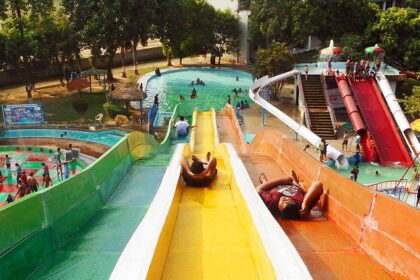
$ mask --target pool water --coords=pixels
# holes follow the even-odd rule
[[[368,185],[380,182],[387,181],[393,181],[401,179],[405,172],[407,168],[403,167],[384,167],[377,164],[373,164],[364,162],[361,162],[359,168],[359,172],[357,181],[361,184]],[[336,169],[336,171],[346,177],[350,177],[351,171],[354,167],[353,163],[346,169]],[[404,177],[409,181],[410,181],[414,173],[414,169],[412,167]],[[375,175],[375,171],[379,171],[379,175]]]
[[[98,143],[110,146],[115,145],[123,137],[128,134],[124,131],[118,130],[108,130],[97,132],[84,131],[74,130],[52,129],[7,129],[2,131],[0,138],[26,138],[30,137],[43,138],[55,138],[72,139],[85,141]]]
[[[22,167],[22,171],[26,171],[28,177],[30,172],[33,172],[40,186],[39,190],[45,189],[42,185],[42,179],[43,170],[41,164],[44,162],[48,166],[53,185],[63,180],[63,178],[58,176],[55,163],[52,160],[55,150],[53,149],[34,147],[20,147],[18,148],[10,146],[0,146],[0,169],[2,176],[0,186],[0,202],[5,201],[8,194],[11,193],[13,197],[18,190],[16,183],[16,174],[13,172],[16,170],[15,163],[19,163]],[[85,164],[77,159],[69,164],[69,178],[80,172],[85,168]],[[4,160],[6,154],[11,158],[11,168],[10,172],[7,171]],[[62,158],[63,162],[64,158]]]
[[[250,106],[252,102],[248,96],[248,90],[252,82],[252,75],[242,71],[220,68],[190,68],[188,69],[181,69],[164,73],[159,77],[153,77],[147,84],[146,92],[148,96],[143,105],[148,107],[153,105],[154,97],[157,93],[159,97],[159,111],[168,112],[172,112],[177,104],[180,103],[179,114],[186,115],[191,115],[194,109],[197,108],[202,111],[207,111],[214,107],[216,111],[222,110],[230,94],[231,98],[231,104],[235,106],[238,102],[247,100]],[[200,85],[190,86],[191,81],[195,82],[199,78],[205,82],[205,86]],[[193,87],[197,92],[197,97],[193,99],[190,98]],[[235,99],[234,88],[239,89],[241,87],[242,91]],[[180,100],[180,95],[184,96],[185,100]],[[236,77],[239,77],[239,81],[236,81]]]

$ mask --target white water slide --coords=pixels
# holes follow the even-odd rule
[[[269,78],[268,75],[254,81],[249,91],[249,96],[253,101],[272,114],[284,123],[290,128],[297,133],[311,144],[316,147],[318,147],[320,142],[321,142],[321,138],[303,125],[299,124],[282,111],[272,105],[261,97],[260,94],[261,90],[277,82],[288,78],[294,76],[298,79],[298,82],[301,86],[300,74],[300,70],[294,70]],[[327,156],[335,161],[336,166],[342,168],[348,167],[348,162],[345,156],[331,145],[327,145]],[[301,90],[302,88],[300,85],[299,87]]]
[[[414,157],[420,152],[420,145],[418,140],[410,126],[407,120],[403,111],[400,106],[392,89],[387,79],[383,73],[379,73],[376,77],[377,82],[385,99],[392,114],[404,138]]]

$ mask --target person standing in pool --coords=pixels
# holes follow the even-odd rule
[[[5,163],[7,170],[7,176],[10,176],[11,172],[10,173],[11,169],[11,160],[12,158],[7,155],[5,155]]]
[[[15,169],[16,175],[16,179],[17,185],[20,184],[22,173],[22,167],[18,164],[20,163],[15,163],[16,171]]]
[[[49,170],[48,166],[44,163],[40,164],[42,165],[43,171],[42,178],[43,176],[43,183],[46,189],[47,188],[53,183],[52,182],[49,172]]]
[[[231,98],[229,94],[228,96],[227,103],[230,104],[231,104]]]
[[[59,149],[58,147],[54,155],[54,161],[56,164],[57,174],[58,178],[63,177],[62,165],[61,156],[62,155],[60,147]]]
[[[157,110],[159,106],[159,101],[158,94],[156,94],[154,98],[154,105],[156,108]]]

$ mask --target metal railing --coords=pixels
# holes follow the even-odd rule
[[[299,91],[300,94],[299,95],[300,101],[305,112],[305,118],[307,126],[307,127],[311,129],[312,126],[311,123],[309,115],[309,110],[306,101],[303,88],[301,79],[301,75],[296,75],[297,77],[297,84]]]
[[[401,199],[401,194],[405,195],[408,182],[407,179],[403,178],[405,179],[396,180],[392,180],[375,183],[368,186],[368,188],[377,192],[385,193],[390,194],[398,198],[399,199]]]
[[[334,129],[334,133],[336,134],[338,129],[337,123],[334,111],[326,85],[325,77],[323,73],[321,73],[321,81],[323,89],[324,96],[324,100],[325,98],[327,104],[327,108],[329,112],[332,123]]]

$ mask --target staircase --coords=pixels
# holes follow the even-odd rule
[[[330,139],[336,139],[335,134],[330,114],[328,110],[320,75],[308,75],[308,80],[306,80],[304,75],[301,76],[302,85],[304,93],[305,101],[307,105],[309,113],[309,117],[311,125],[310,129],[321,138]]]

